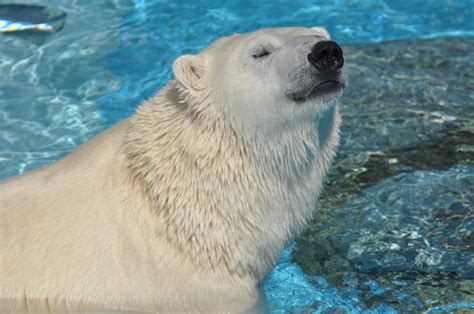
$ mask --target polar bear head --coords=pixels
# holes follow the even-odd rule
[[[238,34],[221,38],[199,54],[181,56],[173,63],[173,72],[180,92],[185,95],[186,103],[198,111],[210,110],[222,114],[228,118],[234,126],[257,135],[265,134],[278,137],[279,132],[315,118],[319,113],[334,104],[346,85],[346,76],[343,67],[344,62],[342,49],[331,40],[327,31],[320,27],[307,28],[291,27],[282,28],[262,29],[252,33]]]

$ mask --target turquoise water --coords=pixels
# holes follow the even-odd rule
[[[307,26],[324,25],[338,42],[346,44],[376,42],[407,38],[431,37],[455,35],[474,35],[474,5],[469,5],[470,1],[409,1],[338,1],[226,1],[224,7],[221,1],[183,1],[178,4],[167,1],[135,1],[136,7],[124,20],[121,26],[120,40],[120,49],[106,58],[107,66],[118,76],[126,78],[119,91],[98,99],[98,105],[104,113],[103,117],[109,122],[113,122],[131,113],[140,100],[149,95],[170,78],[170,65],[173,59],[184,53],[194,53],[209,45],[216,38],[236,32],[247,32],[264,27],[299,26]],[[116,111],[116,104],[120,104],[120,109]]]
[[[65,28],[39,45],[13,36],[0,36],[0,178],[6,178],[47,164],[68,153],[97,133],[131,114],[138,104],[158,90],[169,80],[172,60],[181,54],[198,52],[218,37],[236,32],[248,32],[262,27],[323,25],[329,30],[335,40],[342,44],[365,44],[407,39],[449,37],[459,36],[470,37],[474,36],[474,1],[419,1],[386,1],[226,1],[225,5],[220,1],[181,1],[177,3],[169,1],[75,1],[53,0],[31,2],[56,6],[68,14]],[[359,313],[394,313],[404,311],[382,302],[370,304],[358,286],[348,278],[344,289],[335,286],[322,276],[307,276],[298,265],[292,262],[291,254],[294,249],[292,245],[284,253],[279,263],[262,286],[272,312]],[[447,305],[430,305],[430,313],[474,308],[472,300],[460,299]],[[343,149],[354,151],[368,149],[353,135],[360,131],[360,125],[355,125],[345,132],[348,138]],[[382,295],[390,289],[374,281],[367,281],[366,286],[372,296]],[[427,311],[428,305],[395,289],[393,292],[403,305],[405,299]],[[400,127],[392,136],[401,143],[410,137]],[[365,193],[373,191],[395,183],[388,179]],[[444,175],[459,178],[456,168],[440,173]],[[467,180],[472,177],[472,167],[463,168]],[[470,251],[462,255],[468,265],[472,255]],[[415,172],[412,176],[425,178],[431,174]],[[374,150],[382,150],[383,144],[378,145]],[[472,206],[472,199],[463,199]],[[470,112],[473,106],[463,109]]]

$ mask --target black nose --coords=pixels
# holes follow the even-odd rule
[[[320,71],[332,71],[336,69],[341,69],[344,63],[343,52],[340,46],[336,42],[332,41],[320,41],[313,46],[311,52],[308,56],[309,61]]]

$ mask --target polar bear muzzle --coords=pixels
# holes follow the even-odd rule
[[[287,97],[296,102],[317,101],[327,102],[333,98],[339,96],[346,85],[347,79],[344,69],[344,58],[342,48],[335,42],[320,36],[303,35],[290,39],[281,53],[280,62],[277,64],[279,76],[283,78],[285,93]]]

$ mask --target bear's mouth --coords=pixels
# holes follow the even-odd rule
[[[336,80],[327,80],[316,85],[313,91],[319,89],[327,90],[338,89],[343,89],[345,88],[345,84],[343,82]]]
[[[330,80],[322,81],[313,87],[310,92],[303,95],[292,95],[294,100],[298,102],[303,102],[308,100],[319,96],[326,95],[337,94],[345,88],[345,83],[339,80],[330,79]]]

